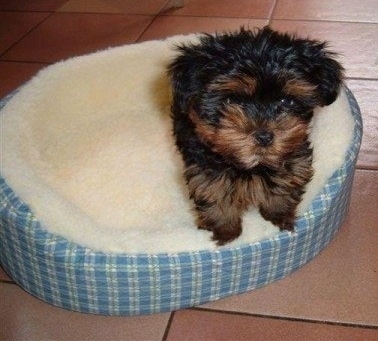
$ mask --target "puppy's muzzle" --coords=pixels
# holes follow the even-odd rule
[[[267,130],[257,130],[253,135],[255,140],[258,144],[260,146],[265,147],[270,145],[273,141],[274,136],[273,133]]]

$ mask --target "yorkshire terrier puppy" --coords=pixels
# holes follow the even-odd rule
[[[185,166],[185,178],[198,215],[197,228],[212,231],[214,240],[220,245],[230,242],[242,233],[242,215],[250,205],[255,206],[263,217],[283,230],[293,231],[297,208],[305,189],[313,174],[312,161],[312,150],[308,139],[314,107],[330,105],[336,99],[343,80],[343,68],[333,57],[333,53],[326,50],[326,43],[313,40],[301,39],[266,28],[259,30],[249,31],[242,28],[238,33],[227,33],[219,35],[203,35],[198,43],[177,46],[178,54],[169,66],[173,95],[172,111],[173,129],[178,149],[182,154]]]

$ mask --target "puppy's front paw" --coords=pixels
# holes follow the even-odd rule
[[[260,212],[263,218],[271,222],[281,230],[281,231],[285,230],[291,232],[295,231],[294,230],[295,216],[295,209],[289,210],[286,212],[278,212],[275,210],[260,209]]]
[[[212,240],[215,241],[218,246],[221,246],[226,244],[234,240],[240,236],[242,232],[242,229],[241,224],[239,224],[235,226],[226,226],[218,227],[215,229],[213,229],[213,235]]]
[[[209,231],[213,231],[213,228],[211,226],[203,225],[205,224],[200,224],[199,226],[198,224],[198,229],[201,230]]]

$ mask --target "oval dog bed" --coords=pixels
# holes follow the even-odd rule
[[[314,140],[315,179],[309,187],[301,206],[294,233],[278,232],[275,227],[262,220],[256,212],[249,212],[245,218],[243,234],[236,242],[217,248],[207,232],[196,230],[184,187],[180,182],[180,158],[176,157],[169,130],[169,89],[164,70],[172,55],[171,43],[189,38],[181,37],[168,40],[126,46],[72,59],[47,68],[12,95],[1,101],[1,120],[3,133],[0,190],[1,199],[0,262],[7,273],[27,292],[53,305],[81,312],[110,315],[136,315],[169,311],[194,306],[257,288],[284,277],[309,261],[326,247],[341,225],[348,207],[355,166],[362,135],[362,121],[357,103],[348,88],[343,90],[338,103],[346,105],[351,121],[351,138],[332,142],[335,127],[329,123],[324,135],[317,136],[317,140],[326,140],[329,145],[318,149]],[[316,163],[338,165],[323,172],[316,170]],[[152,106],[158,115],[144,116]],[[319,117],[326,117],[335,107],[330,106],[326,115],[319,112]],[[331,150],[326,156],[322,155],[324,150]],[[167,226],[168,230],[159,229],[161,225]],[[125,218],[129,226],[122,226]]]

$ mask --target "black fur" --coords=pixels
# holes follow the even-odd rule
[[[188,44],[177,47],[178,54],[168,67],[173,93],[172,112],[173,128],[177,146],[183,157],[186,168],[185,176],[190,188],[190,193],[196,204],[200,217],[199,227],[211,230],[219,244],[233,240],[241,231],[241,218],[234,219],[232,223],[237,227],[224,226],[230,218],[226,217],[221,227],[215,220],[215,213],[209,218],[200,218],[206,210],[219,212],[221,206],[226,202],[231,206],[236,205],[242,211],[250,203],[257,205],[265,218],[271,220],[282,228],[292,229],[293,215],[304,189],[312,174],[311,159],[312,153],[303,127],[308,127],[315,107],[329,105],[337,98],[343,77],[343,67],[334,59],[334,54],[326,50],[326,42],[298,38],[266,28],[252,31],[241,28],[240,32],[201,36],[199,43]],[[250,159],[255,151],[263,155],[256,164],[244,160],[250,156],[239,157],[236,148],[234,154],[228,151],[226,134],[218,133],[228,122],[233,122],[232,113],[236,111],[254,137]],[[249,181],[251,189],[256,186],[257,176],[266,192],[261,197],[261,207],[257,199],[246,200],[246,205],[234,202],[242,190],[238,180]],[[293,145],[280,144],[275,126],[286,115],[293,120],[287,123],[288,130],[296,121],[302,127],[301,134],[292,135]],[[192,184],[194,177],[202,175],[209,187],[219,180],[228,183],[224,195],[217,197],[215,193],[199,194],[198,183]],[[282,191],[293,204],[279,203],[282,207],[287,206],[287,213],[282,209],[266,208],[264,202],[273,201],[266,197]],[[242,127],[237,127],[230,138],[236,143],[239,137],[247,141],[247,135]],[[250,94],[242,89],[232,90],[232,82],[244,82],[251,87]],[[232,188],[225,179],[239,184],[240,189]],[[227,86],[214,90],[223,80]],[[290,82],[294,84],[288,94],[286,88]],[[296,189],[289,183],[299,181]],[[217,143],[224,143],[217,149]],[[241,145],[246,151],[248,146]],[[279,132],[283,137],[285,132]]]

